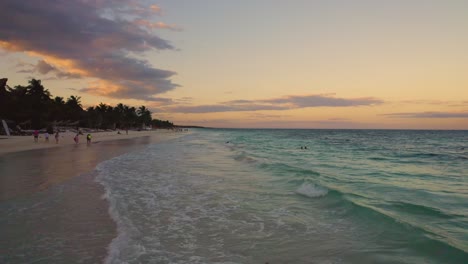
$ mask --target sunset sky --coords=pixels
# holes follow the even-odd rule
[[[359,1],[265,0],[36,0],[32,1],[2,0],[0,6],[2,13],[0,25],[0,77],[9,78],[8,86],[25,85],[30,78],[40,79],[53,96],[80,95],[85,108],[102,102],[113,105],[120,102],[134,106],[144,105],[152,110],[154,118],[170,120],[176,124],[218,127],[319,128],[468,129],[468,0],[428,0]]]

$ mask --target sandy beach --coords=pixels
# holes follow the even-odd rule
[[[104,191],[101,185],[95,182],[93,171],[100,162],[144,147],[149,144],[172,139],[185,134],[163,130],[138,132],[129,131],[129,135],[106,132],[93,133],[93,144],[87,146],[85,136],[81,136],[79,145],[74,143],[72,133],[63,133],[58,145],[52,137],[49,143],[45,143],[43,137],[39,139],[39,143],[34,143],[32,137],[13,137],[0,140],[0,219],[0,263],[7,263],[72,263],[91,263],[102,262],[107,254],[107,247],[116,234],[116,226],[109,216],[107,200],[103,199]]]
[[[49,135],[49,142],[46,142],[44,134],[40,134],[37,144],[34,141],[33,136],[0,136],[0,155],[4,154],[29,150],[60,147],[72,145],[76,145],[73,139],[76,133],[72,132],[64,132],[60,134],[58,145],[55,141],[54,135]],[[92,142],[96,143],[106,141],[124,139],[130,139],[140,137],[157,135],[160,137],[167,137],[167,135],[172,135],[175,133],[171,130],[153,130],[151,131],[129,131],[127,135],[125,131],[121,131],[119,135],[116,131],[108,132],[100,132],[92,133]],[[80,135],[79,144],[86,144],[86,132]]]

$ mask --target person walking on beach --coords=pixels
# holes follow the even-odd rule
[[[91,144],[91,140],[92,138],[91,134],[87,134],[87,143],[88,145]]]
[[[77,145],[79,142],[79,132],[75,135],[74,140]]]
[[[55,134],[55,139],[57,145],[59,141],[59,130],[57,130]]]
[[[33,134],[34,138],[34,142],[37,143],[38,143],[39,130],[38,132],[38,130],[34,130]]]

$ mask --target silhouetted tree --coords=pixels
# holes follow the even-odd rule
[[[48,115],[48,108],[50,104],[50,92],[46,89],[42,85],[40,80],[32,79],[27,87],[26,95],[26,99],[30,103],[22,107],[26,107],[31,117],[31,124],[32,128],[39,128],[43,127],[46,123]]]
[[[61,97],[57,96],[53,99],[49,114],[49,121],[62,121],[66,119],[66,113],[67,111],[64,99]]]
[[[0,80],[0,119],[5,118],[7,118],[7,110],[9,107],[10,100],[8,91],[7,90],[7,83],[8,79],[7,78],[3,78],[1,79]]]
[[[171,127],[174,125],[168,121],[152,120],[151,113],[145,106],[141,106],[137,109],[120,103],[114,107],[101,103],[99,105],[82,110],[81,97],[72,95],[65,101],[63,97],[57,96],[51,99],[51,94],[42,84],[40,80],[32,79],[28,82],[28,86],[23,86],[19,85],[12,88],[6,85],[7,79],[0,79],[0,118],[9,119],[21,125],[24,130],[30,128],[37,129],[50,127],[54,124],[59,123],[78,123],[83,126],[106,129],[141,127],[143,124],[148,125],[152,124],[158,127]]]
[[[152,119],[151,114],[151,112],[144,106],[140,106],[137,111],[138,120],[141,125],[143,126],[143,125],[147,126],[150,125]]]

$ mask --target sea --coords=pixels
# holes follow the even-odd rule
[[[190,132],[173,132],[163,141],[145,137],[130,140],[101,142],[91,146],[85,144],[20,152],[0,156],[0,263],[206,263],[294,263],[468,263],[468,131],[363,130],[253,129],[190,129]]]
[[[93,174],[105,191],[103,198],[109,201],[109,213],[117,227],[117,234],[108,247],[106,263],[388,263],[468,263],[468,131],[364,130],[254,129],[192,129],[185,135],[110,159],[99,164]]]

